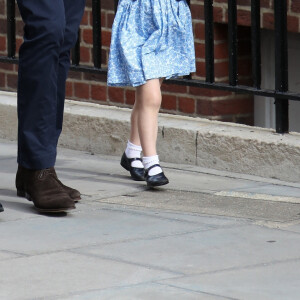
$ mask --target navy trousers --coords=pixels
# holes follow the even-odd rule
[[[18,100],[18,163],[28,169],[43,169],[55,166],[58,139],[62,129],[66,79],[70,64],[70,49],[76,44],[78,28],[85,8],[85,0],[17,0],[18,6],[25,25],[24,30],[24,41],[20,48],[19,57]]]

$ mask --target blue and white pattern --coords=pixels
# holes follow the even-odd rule
[[[185,0],[120,0],[112,31],[112,38],[109,58],[108,73],[108,85],[113,86],[138,86],[144,84],[147,80],[157,78],[169,78],[187,75],[195,71],[195,54],[191,15],[190,10]]]

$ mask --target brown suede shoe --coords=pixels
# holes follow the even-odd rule
[[[52,173],[53,173],[56,178],[57,182],[61,185],[70,197],[71,198],[73,199],[75,203],[81,200],[81,195],[79,191],[70,187],[69,187],[65,185],[58,179],[55,169],[53,167],[51,168],[50,169]]]
[[[81,199],[81,195],[79,191],[65,185],[59,180],[55,170],[53,166],[52,168],[47,169],[49,173],[51,173],[57,181],[63,188],[65,191],[69,196],[75,203],[79,201]],[[25,179],[29,170],[19,165],[18,168],[16,179],[16,186],[18,191],[18,189],[22,190],[24,188],[22,188],[25,182]]]
[[[38,211],[46,213],[50,213],[65,212],[72,209],[75,209],[75,205],[73,201],[65,190],[58,181],[56,175],[51,169],[35,170],[30,170],[19,166],[18,171],[16,177],[16,181],[17,195],[21,197],[25,197],[29,200],[33,202]]]

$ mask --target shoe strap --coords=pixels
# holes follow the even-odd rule
[[[162,167],[158,164],[153,164],[155,165],[150,166],[147,170],[148,173],[152,168],[156,167],[160,167],[160,168]]]
[[[128,158],[128,160],[131,164],[133,161],[141,161],[142,163],[142,159],[140,158]]]

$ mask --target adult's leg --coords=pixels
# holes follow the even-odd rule
[[[49,213],[56,212],[64,212],[75,208],[74,199],[57,178],[53,167],[55,163],[56,155],[57,88],[59,58],[60,50],[63,44],[65,29],[65,10],[63,0],[41,0],[37,1],[25,0],[18,0],[18,5],[25,25],[24,32],[24,42],[20,49],[19,79],[18,88],[18,116],[19,120],[18,143],[18,169],[16,177],[17,196],[25,197],[33,202],[38,211]]]
[[[75,45],[77,38],[79,25],[83,15],[84,11],[85,4],[85,0],[63,0],[65,10],[66,26],[65,24],[64,40],[63,44],[60,50],[59,57],[58,73],[57,82],[57,108],[56,131],[56,145],[62,130],[63,118],[64,105],[65,99],[65,89],[66,81],[70,65],[70,49]]]
[[[41,0],[37,1],[25,0],[17,0],[21,15],[25,24],[24,31],[24,42],[21,46],[20,50],[18,90],[18,116],[19,120],[18,143],[18,163],[22,166],[29,169],[42,169],[54,166],[56,155],[56,130],[57,100],[58,65],[60,50],[63,44],[65,28],[65,9],[63,0]]]

